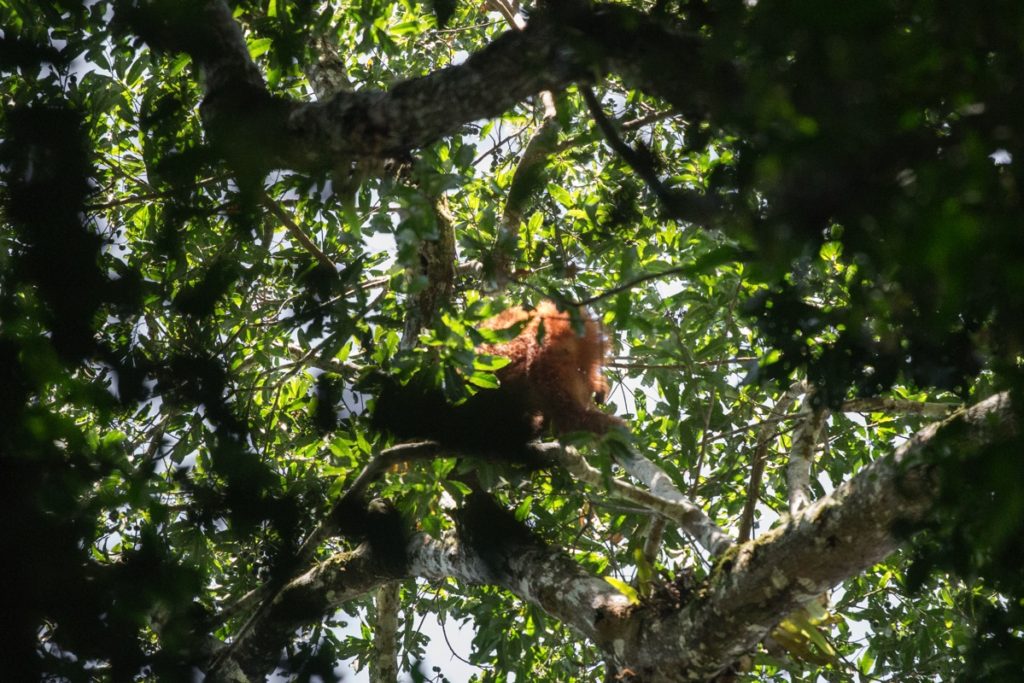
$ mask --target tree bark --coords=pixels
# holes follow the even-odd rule
[[[369,675],[370,683],[395,683],[398,679],[397,643],[398,617],[400,605],[400,582],[390,582],[379,587],[376,592],[375,604],[377,617],[374,627],[373,649],[369,666]]]

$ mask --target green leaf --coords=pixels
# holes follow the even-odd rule
[[[400,22],[390,26],[388,30],[392,34],[396,36],[411,35],[420,33],[422,29],[418,20],[414,19],[411,20]]]
[[[515,511],[515,518],[521,522],[527,519],[532,508],[534,499],[533,496],[526,496],[522,502],[517,507]]]
[[[867,648],[857,661],[857,668],[860,673],[865,675],[870,674],[874,666],[876,660],[871,648]]]
[[[256,59],[266,53],[270,48],[273,42],[271,38],[259,38],[249,41],[247,47],[248,47],[250,58]]]
[[[100,446],[105,449],[115,446],[122,443],[127,439],[127,435],[123,431],[115,430],[106,433],[101,437]]]
[[[491,354],[479,354],[474,356],[473,365],[473,369],[494,372],[508,365],[510,361],[507,357]]]
[[[549,184],[547,187],[548,191],[552,198],[564,207],[569,208],[573,207],[575,205],[575,201],[569,191],[557,185]]]
[[[486,389],[498,389],[500,384],[497,378],[493,373],[487,372],[473,372],[467,377],[467,381],[475,386]]]

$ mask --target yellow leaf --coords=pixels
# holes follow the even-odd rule
[[[604,577],[605,581],[607,582],[626,597],[634,605],[639,604],[639,596],[636,590],[628,584],[614,577]]]

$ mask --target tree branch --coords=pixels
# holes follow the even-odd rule
[[[398,679],[398,664],[397,660],[398,646],[397,638],[398,622],[398,614],[400,607],[400,581],[391,581],[377,588],[375,599],[376,616],[373,637],[373,650],[370,658],[369,671],[370,683],[396,683]]]
[[[540,94],[543,110],[541,126],[535,131],[526,145],[509,187],[505,205],[497,229],[497,237],[493,252],[493,279],[498,289],[503,289],[511,278],[511,261],[517,247],[519,226],[527,203],[543,180],[548,158],[556,147],[559,126],[553,92],[544,89]],[[515,30],[523,31],[526,27],[526,22],[513,3],[506,0],[490,0],[486,4],[496,9]]]
[[[438,541],[422,535],[415,540],[410,550],[410,570],[413,575],[433,581],[441,581],[451,578],[471,584],[501,586],[520,598],[537,606],[608,651],[614,650],[614,641],[630,627],[627,617],[631,610],[629,599],[601,578],[593,576],[559,549],[540,545],[518,546],[502,555],[502,569],[496,572],[495,562],[490,562],[456,533],[450,531]]]
[[[581,85],[579,89],[588,108],[598,128],[611,148],[647,185],[662,204],[670,217],[688,222],[700,222],[706,220],[714,213],[707,198],[699,193],[691,191],[682,191],[668,188],[658,176],[655,159],[649,150],[644,147],[633,148],[623,140],[604,112],[601,103],[589,86]]]
[[[684,497],[671,482],[663,471],[645,458],[635,454],[629,458],[617,458],[631,474],[645,483],[651,490],[645,490],[612,477],[606,477],[604,473],[588,464],[582,456],[572,447],[562,447],[558,444],[542,444],[537,447],[548,457],[552,457],[571,474],[579,480],[591,485],[604,488],[611,494],[621,499],[637,504],[670,520],[692,536],[712,555],[719,555],[733,545],[733,541],[697,506]]]
[[[271,96],[258,69],[249,57],[244,37],[225,0],[207,0],[199,23],[191,13],[168,13],[162,3],[138,0],[118,16],[154,47],[188,52],[198,66],[205,95],[200,109],[208,132],[225,155],[243,157],[262,169],[283,168],[304,171],[331,169],[339,158],[397,156],[455,133],[468,123],[502,114],[529,97],[546,90],[556,91],[578,82],[586,82],[608,71],[618,73],[630,87],[640,87],[651,95],[661,96],[683,112],[705,109],[719,88],[724,65],[715,65],[714,82],[696,66],[702,37],[667,26],[664,18],[653,18],[639,11],[619,5],[555,4],[533,12],[526,28],[505,33],[460,64],[397,83],[386,91],[340,91],[322,101],[305,103]],[[254,138],[265,144],[252,145]]]
[[[305,625],[321,620],[342,605],[367,593],[391,578],[383,564],[373,553],[368,545],[364,544],[352,552],[337,553],[291,581],[280,590],[266,606],[259,621],[240,633],[228,648],[224,650],[207,673],[207,681],[262,681],[275,667],[282,648],[294,638],[296,630]]]
[[[889,456],[875,461],[833,492],[798,513],[789,522],[736,549],[709,578],[700,595],[676,612],[665,614],[663,606],[632,604],[608,583],[586,571],[562,551],[531,537],[524,539],[496,532],[485,550],[460,530],[448,532],[436,539],[420,533],[409,541],[406,575],[436,581],[452,578],[466,583],[496,585],[541,608],[595,643],[615,662],[661,682],[710,679],[757,645],[780,620],[807,601],[884,558],[906,540],[893,531],[895,523],[920,521],[935,502],[938,491],[927,459],[920,456],[941,438],[945,448],[975,449],[1013,430],[1014,424],[1008,395],[1000,394],[920,431]],[[322,618],[340,606],[391,579],[366,544],[355,551],[335,555],[288,584],[273,601],[262,624],[232,645],[231,666],[255,679],[273,667],[280,650],[299,627]]]
[[[692,681],[713,676],[755,646],[787,614],[841,582],[879,562],[907,540],[894,532],[896,522],[910,523],[921,520],[934,504],[939,491],[924,452],[940,438],[946,448],[978,449],[1016,429],[1009,398],[1004,392],[921,430],[893,453],[872,463],[829,495],[809,506],[785,524],[740,547],[734,559],[713,576],[702,600],[693,603],[660,624],[659,629],[643,635],[635,654],[640,661],[658,662],[661,658],[674,659],[673,665]],[[664,680],[684,680],[677,672]],[[664,637],[665,631],[674,632],[673,637]]]
[[[329,538],[338,532],[340,513],[362,503],[367,489],[388,467],[401,462],[434,457],[440,449],[439,445],[433,442],[418,442],[398,445],[383,451],[367,464],[344,494],[335,502],[330,511],[314,529],[299,548],[292,564],[302,572],[313,563],[317,550]],[[227,675],[238,667],[238,662],[250,657],[246,654],[247,642],[274,641],[280,650],[288,640],[277,642],[273,634],[284,633],[271,623],[276,620],[275,607],[303,577],[309,575],[308,571],[303,576],[290,580],[284,585],[269,583],[245,596],[242,600],[246,605],[258,604],[257,609],[238,630],[231,646],[218,653],[211,666],[212,680],[236,680]],[[390,568],[384,568],[378,558],[366,565],[375,567],[374,582],[366,590],[375,587],[389,576]],[[369,551],[364,551],[359,560],[370,562],[364,556]]]
[[[777,424],[789,410],[798,396],[807,391],[808,386],[805,381],[800,380],[793,383],[779,399],[758,432],[754,452],[751,458],[751,471],[747,489],[746,500],[740,522],[738,537],[741,543],[750,539],[752,531],[757,502],[758,503],[768,450],[777,431]]]
[[[787,471],[787,480],[790,514],[795,515],[810,503],[810,479],[815,449],[819,442],[821,433],[829,413],[825,408],[816,408],[811,405],[813,396],[813,390],[806,394],[799,421],[794,432]]]
[[[918,415],[935,418],[943,417],[960,407],[960,404],[935,402],[924,402],[878,397],[870,397],[848,400],[842,404],[841,412],[875,412]]]
[[[319,263],[333,272],[337,271],[335,264],[305,233],[292,218],[278,203],[264,193],[261,199],[264,206],[277,218],[281,221],[292,235]]]
[[[644,483],[653,495],[659,499],[680,506],[687,511],[688,522],[683,528],[697,539],[698,543],[713,556],[719,555],[734,545],[735,541],[727,535],[698,507],[692,504],[679,490],[665,471],[637,452],[633,447],[625,453],[615,452],[615,460],[632,476]]]

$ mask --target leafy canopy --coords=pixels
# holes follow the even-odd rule
[[[0,259],[0,470],[7,550],[5,665],[11,672],[71,678],[184,677],[210,637],[229,638],[242,620],[222,611],[266,580],[289,576],[297,546],[385,440],[368,428],[358,378],[373,370],[429,373],[456,400],[494,385],[494,365],[476,355],[474,324],[508,304],[551,297],[592,303],[611,337],[612,410],[627,417],[636,442],[719,524],[734,530],[744,509],[758,428],[791,380],[805,376],[816,385],[815,405],[836,408],[857,394],[954,402],[1017,386],[1024,317],[1020,196],[1024,7],[1019,2],[959,3],[919,0],[621,3],[701,42],[683,65],[669,46],[642,53],[633,82],[613,72],[586,85],[634,158],[617,153],[576,85],[554,91],[553,129],[535,98],[388,161],[353,158],[314,172],[258,167],[274,140],[246,132],[247,156],[226,159],[201,117],[202,87],[186,36],[167,43],[163,32],[202,25],[201,2],[0,2],[3,201]],[[973,458],[942,454],[943,504],[913,566],[902,554],[847,582],[834,597],[833,657],[783,660],[762,651],[750,680],[951,679],[959,673],[993,677],[1020,669],[1023,473],[1015,442]],[[510,28],[486,3],[272,0],[232,3],[249,52],[273,95],[309,101],[318,67],[347,89],[373,91],[462,62]],[[710,561],[671,525],[653,557],[642,554],[650,517],[550,470],[523,478],[493,464],[473,463],[492,493],[547,541],[568,548],[580,563],[628,588],[641,576],[704,578]],[[400,643],[406,669],[428,651],[417,613],[476,623],[470,658],[486,680],[602,680],[599,653],[544,613],[494,588],[407,583]],[[819,496],[923,425],[921,417],[833,412],[811,486]],[[466,493],[452,471],[467,464],[447,457],[389,473],[375,489],[427,534],[452,527],[442,500]],[[369,656],[369,632],[335,629],[344,622],[372,624],[372,605],[362,599],[304,634],[285,663],[299,678],[330,677],[338,660]],[[454,292],[406,350],[401,343],[409,301],[432,285],[418,269],[424,244],[436,240],[451,225],[459,254]],[[758,514],[762,531],[787,509],[783,458],[793,436],[783,423],[768,461]],[[526,147],[544,127],[542,163],[517,175]],[[623,21],[615,38],[638,46],[647,34]],[[512,264],[505,293],[495,294],[495,273],[503,258]],[[684,219],[694,197],[706,202],[702,221]],[[595,446],[589,456],[611,473],[610,454]]]

